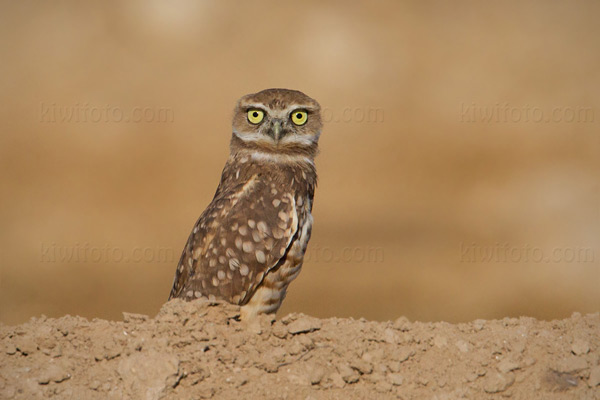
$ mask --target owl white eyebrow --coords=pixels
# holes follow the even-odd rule
[[[253,160],[258,161],[267,161],[295,163],[302,161],[307,163],[314,167],[314,162],[309,157],[301,155],[289,155],[285,154],[269,153],[258,151],[253,151],[250,155]]]
[[[305,105],[300,105],[296,104],[288,107],[283,110],[281,110],[281,112],[287,115],[288,115],[295,111],[305,111],[309,113],[310,114],[317,110],[313,106]]]
[[[291,106],[290,106],[280,111],[284,114],[288,115],[292,113],[292,111],[303,110],[307,110],[307,108],[303,106],[295,105]]]
[[[249,104],[243,104],[242,107],[243,109],[248,110],[257,109],[265,111],[265,108],[269,108],[264,106],[266,105],[259,103],[251,103]]]

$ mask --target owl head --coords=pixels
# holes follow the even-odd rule
[[[286,155],[300,154],[314,156],[317,151],[318,141],[322,127],[319,103],[300,91],[284,89],[267,89],[257,93],[246,95],[239,99],[235,108],[232,127],[233,131],[231,144],[232,152],[247,149],[267,153],[288,154]]]

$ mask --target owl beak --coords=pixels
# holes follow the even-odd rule
[[[277,143],[285,134],[285,132],[283,132],[282,121],[278,119],[274,119],[272,122],[271,129],[271,135],[275,140]]]

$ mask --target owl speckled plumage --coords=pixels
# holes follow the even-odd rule
[[[288,285],[299,274],[311,232],[313,196],[317,180],[314,159],[318,151],[318,141],[322,127],[319,103],[301,92],[284,89],[269,89],[240,98],[235,108],[229,158],[224,168],[219,186],[212,201],[196,223],[181,256],[170,297],[190,300],[198,298],[221,299],[241,306],[241,318],[246,319],[258,314],[276,312],[284,299]]]

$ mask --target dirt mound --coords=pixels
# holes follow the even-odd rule
[[[58,319],[36,318],[21,326],[0,326],[0,399],[30,399],[43,398],[74,399],[244,398],[319,399],[343,398],[348,399],[387,398],[416,399],[494,398],[600,399],[600,314],[574,315],[569,319],[546,322],[528,318],[481,321],[462,324],[408,322],[405,318],[385,323],[335,318],[322,320],[299,314],[291,314],[275,321],[265,317],[250,324],[236,320],[239,310],[234,306],[197,301],[189,303],[176,300],[167,303],[155,318],[125,313],[122,322],[67,316]]]

